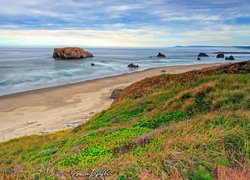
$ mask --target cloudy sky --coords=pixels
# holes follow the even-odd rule
[[[162,47],[180,45],[250,45],[250,0],[120,0],[25,0],[0,0],[1,7],[0,14],[0,46],[67,46],[100,47]]]

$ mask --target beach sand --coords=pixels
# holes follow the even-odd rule
[[[196,69],[214,66],[220,64],[212,64],[208,65],[194,65],[178,66],[155,68],[150,69],[138,72],[103,78],[67,85],[30,91],[11,95],[1,96],[0,99],[0,141],[10,140],[9,139],[26,135],[45,133],[52,132],[79,125],[87,121],[94,114],[110,107],[112,101],[109,97],[113,90],[117,88],[124,88],[135,82],[145,78],[166,73],[180,73]],[[167,72],[162,72],[163,69]]]

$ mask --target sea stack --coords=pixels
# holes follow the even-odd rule
[[[84,50],[84,49],[76,47],[67,47],[65,48],[56,48],[54,49],[53,58],[56,59],[78,59],[89,58],[93,57],[93,54],[89,52]]]

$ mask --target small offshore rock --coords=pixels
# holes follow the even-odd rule
[[[218,54],[217,54],[216,58],[224,58],[224,53],[220,53]]]
[[[110,99],[116,99],[118,96],[122,91],[122,89],[115,89],[112,93],[110,97]]]
[[[200,53],[199,52],[198,57],[210,57],[205,53]]]
[[[200,56],[199,58],[198,56],[197,60],[201,60]]]
[[[226,57],[225,60],[235,60],[235,58],[231,55],[230,57]]]
[[[130,68],[139,68],[139,65],[136,65],[132,63],[127,66]]]
[[[159,58],[166,58],[166,55],[160,52],[159,52],[157,56]]]
[[[91,63],[91,66],[95,66],[95,64],[93,63]]]

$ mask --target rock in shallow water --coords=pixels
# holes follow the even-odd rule
[[[132,63],[127,66],[130,68],[139,68],[139,65],[136,65]]]
[[[77,59],[88,58],[93,57],[93,54],[87,51],[84,51],[84,49],[76,47],[68,47],[66,48],[56,48],[54,49],[53,58],[56,59]]]

